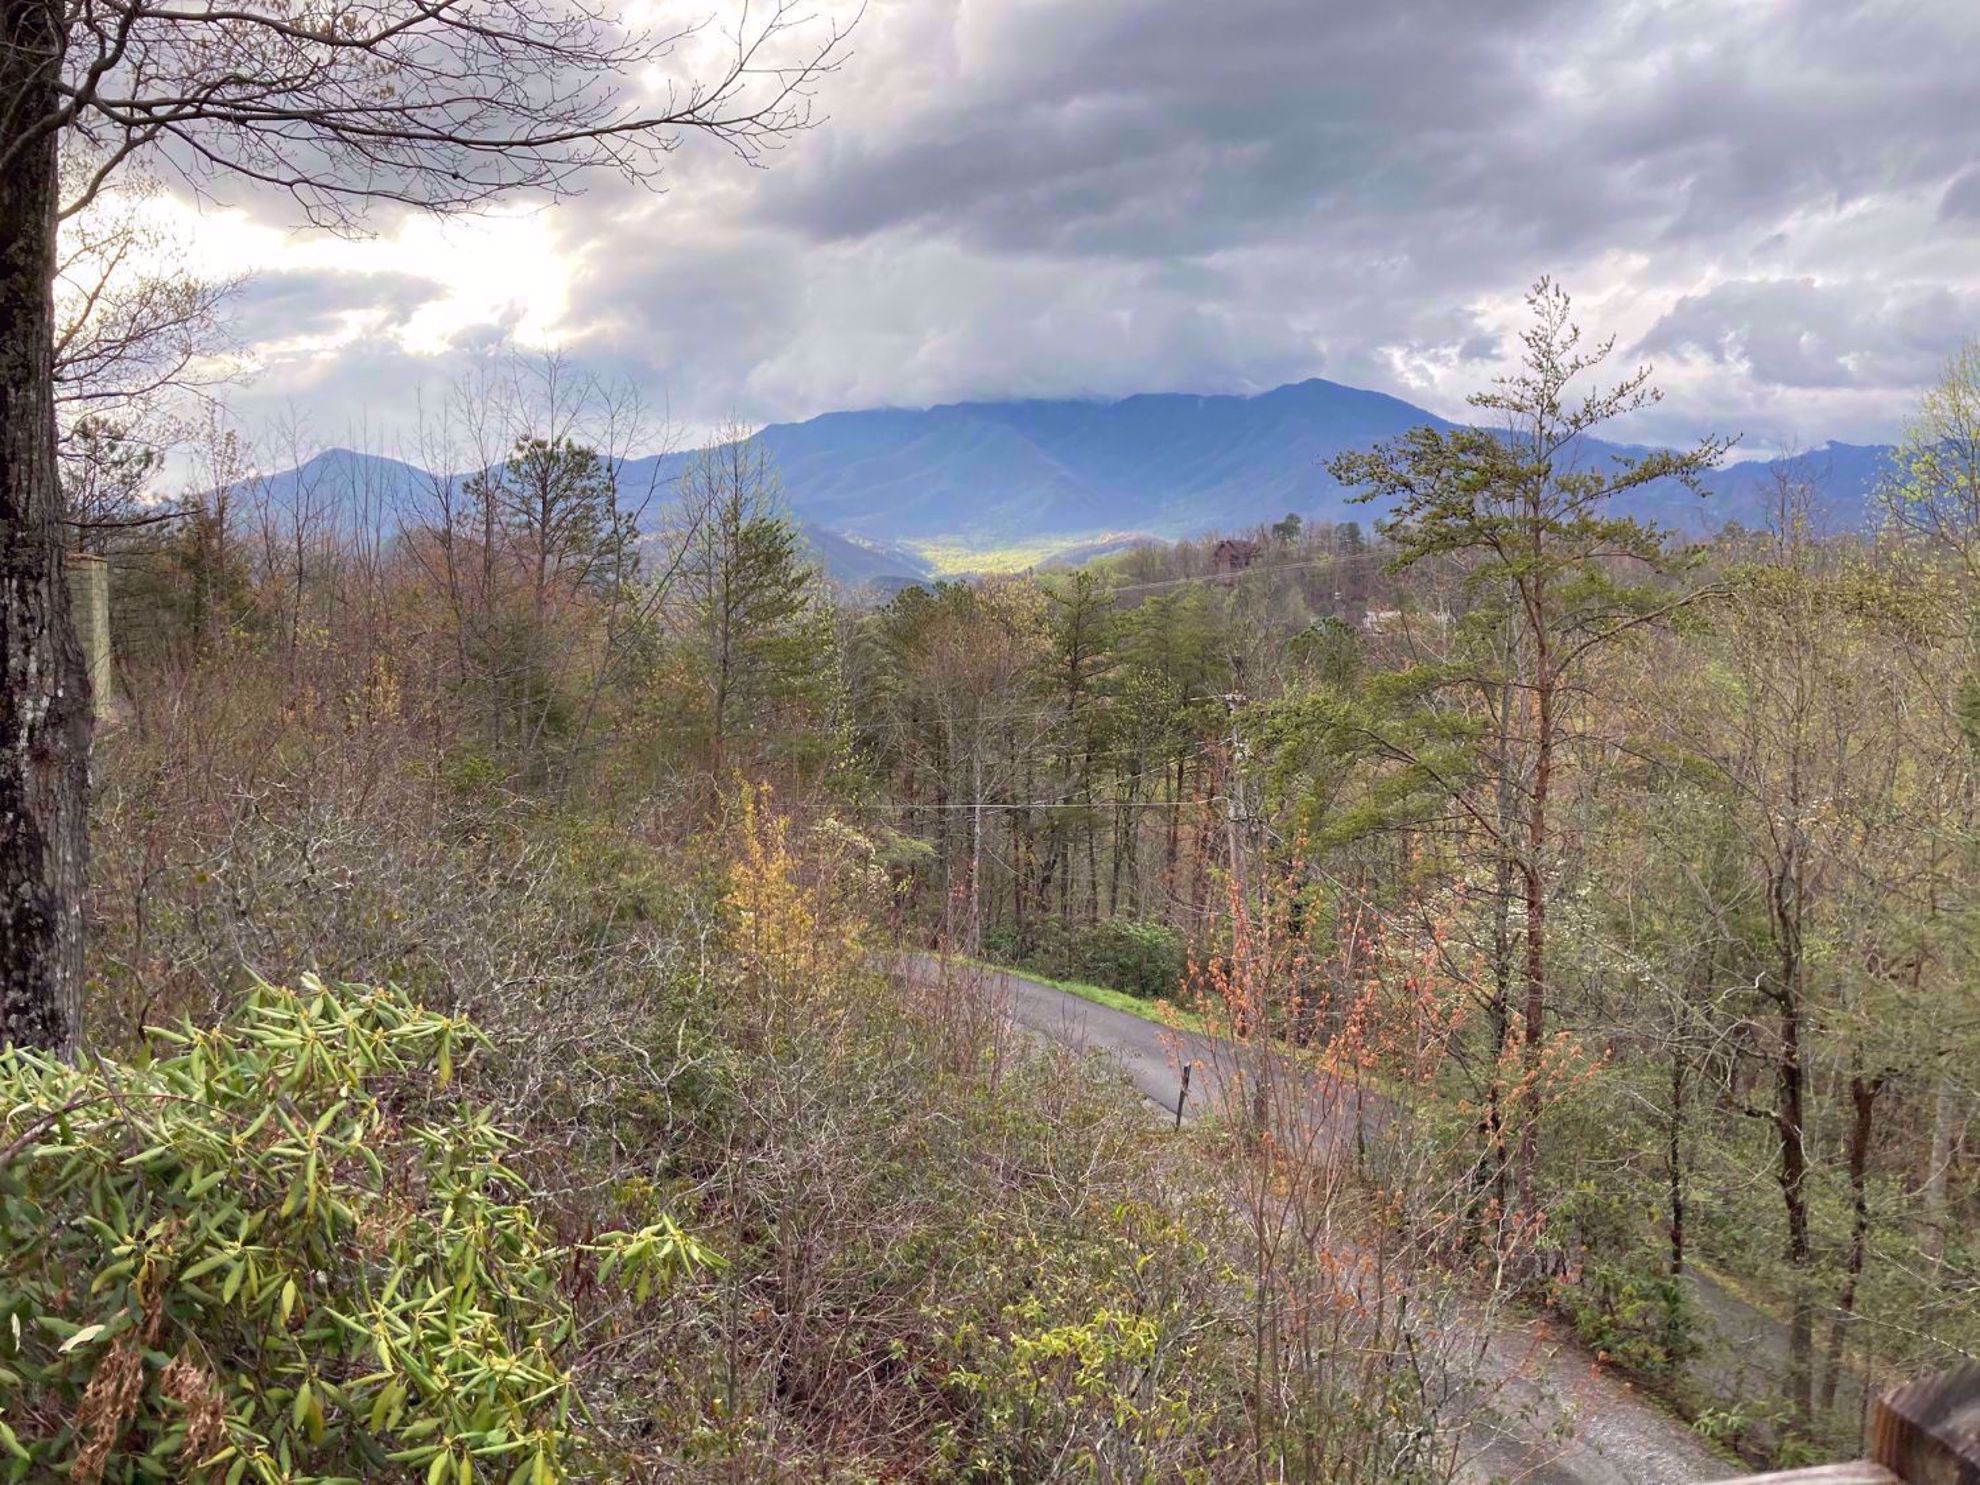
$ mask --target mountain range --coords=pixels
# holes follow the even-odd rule
[[[834,576],[851,583],[916,579],[1012,551],[1039,555],[1244,528],[1295,512],[1307,520],[1367,519],[1378,513],[1352,503],[1324,467],[1334,454],[1394,437],[1417,425],[1454,426],[1398,397],[1311,379],[1253,396],[1149,394],[1113,401],[1008,401],[835,413],[765,428],[758,434],[778,473],[789,508]],[[1704,534],[1734,520],[1757,525],[1781,476],[1808,483],[1827,524],[1844,529],[1863,523],[1888,447],[1833,443],[1791,457],[1730,462],[1708,475],[1706,499],[1673,485],[1640,491],[1630,513],[1691,534]],[[263,483],[277,500],[311,488],[361,488],[389,505],[409,497],[427,478],[409,464],[332,449]],[[621,479],[635,487],[670,484],[696,456],[676,452],[629,462]],[[1643,450],[1589,440],[1582,454],[1589,461]]]

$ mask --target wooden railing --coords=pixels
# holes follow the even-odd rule
[[[1747,1477],[1724,1485],[1980,1485],[1980,1366],[1971,1366],[1906,1384],[1876,1402],[1873,1417],[1870,1459]]]

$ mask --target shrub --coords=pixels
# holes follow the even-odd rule
[[[1147,998],[1176,994],[1187,968],[1182,945],[1176,931],[1159,923],[1120,918],[1102,920],[1073,935],[1072,947],[1077,973],[1094,982]]]
[[[1116,1204],[1110,1224],[1090,1234],[992,1231],[969,1243],[984,1279],[1009,1295],[997,1315],[965,1317],[940,1339],[947,1384],[958,1410],[947,1431],[955,1463],[966,1480],[1019,1482],[1084,1479],[1174,1479],[1204,1475],[1227,1441],[1219,1437],[1217,1409],[1229,1401],[1235,1327],[1220,1325],[1203,1276],[1217,1272],[1214,1253],[1179,1217],[1129,1201]]]
[[[985,935],[985,950],[996,957],[1042,973],[1087,982],[1145,998],[1172,996],[1177,992],[1187,968],[1183,945],[1175,930],[1159,923],[1126,918],[1111,918],[1088,924],[1065,924],[1052,919],[1036,926],[1028,949],[1010,930],[997,930]]]
[[[561,1352],[573,1334],[572,1287],[616,1278],[642,1297],[712,1258],[669,1220],[574,1247],[555,1245],[503,1162],[511,1140],[481,1108],[442,1091],[477,1034],[467,1021],[426,1012],[395,992],[303,982],[302,993],[257,983],[236,1016],[214,1028],[153,1032],[165,1054],[77,1069],[19,1050],[0,1055],[0,1453],[6,1479],[280,1481],[409,1479],[465,1485],[477,1477],[538,1485],[561,1479],[585,1453],[582,1400]]]
[[[1568,1318],[1584,1343],[1609,1362],[1659,1381],[1670,1381],[1698,1350],[1695,1313],[1683,1280],[1668,1275],[1643,1273],[1615,1264],[1597,1263],[1589,1266],[1579,1284],[1562,1281],[1553,1288],[1553,1305]]]

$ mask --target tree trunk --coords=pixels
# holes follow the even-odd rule
[[[1775,876],[1773,906],[1781,936],[1781,983],[1777,991],[1779,1046],[1777,1056],[1775,1122],[1779,1145],[1778,1181],[1784,1202],[1792,1292],[1790,1330],[1789,1389],[1797,1420],[1805,1430],[1812,1414],[1813,1299],[1810,1290],[1813,1255],[1806,1187],[1807,1165],[1805,1107],[1805,1072],[1802,1055],[1800,934],[1793,912],[1800,895],[1789,898],[1792,866],[1783,866]]]
[[[981,753],[984,740],[979,736],[972,754],[972,796],[969,877],[969,911],[967,953],[973,957],[982,954],[982,880],[984,798]]]
[[[1181,806],[1186,784],[1184,758],[1177,757],[1174,790],[1172,795],[1173,807],[1167,811],[1169,815],[1164,866],[1163,901],[1172,904],[1176,902],[1179,886],[1179,838]]]
[[[1932,1127],[1925,1174],[1921,1190],[1921,1248],[1936,1263],[1943,1262],[1948,1224],[1948,1177],[1953,1155],[1956,1087],[1949,1068],[1941,1068],[1936,1080]]]
[[[1547,886],[1542,859],[1548,846],[1549,806],[1553,743],[1553,681],[1544,668],[1550,663],[1543,647],[1538,664],[1541,674],[1535,686],[1536,712],[1534,781],[1528,811],[1526,857],[1522,864],[1525,902],[1523,1107],[1518,1155],[1518,1196],[1522,1216],[1530,1220],[1538,1216],[1537,1179],[1539,1131],[1544,1095],[1540,1075],[1545,1033],[1544,1018],[1547,999],[1545,952]]]
[[[1137,806],[1142,765],[1138,755],[1132,762],[1133,772],[1129,774],[1125,787],[1117,787],[1109,898],[1109,916],[1119,915],[1123,894],[1124,863],[1127,869],[1128,898],[1133,911],[1140,914],[1138,859],[1140,834],[1133,812]]]
[[[58,135],[52,128],[44,139],[26,142],[0,173],[0,666],[0,1014],[0,1044],[30,1045],[72,1057],[79,1048],[81,1015],[83,900],[86,884],[88,761],[92,725],[88,675],[69,606],[53,406],[53,285],[58,197]],[[0,0],[0,96],[8,129],[49,117],[58,107],[55,89],[62,46],[62,9],[54,0]],[[0,134],[0,150],[19,140],[12,132]]]
[[[1666,1161],[1667,1165],[1670,1272],[1673,1277],[1681,1277],[1685,1273],[1686,1247],[1683,1150],[1683,1134],[1686,1099],[1686,1058],[1681,1030],[1673,1037],[1671,1053],[1672,1064]]]
[[[1856,1304],[1859,1287],[1866,1260],[1869,1219],[1867,1175],[1875,1102],[1885,1082],[1882,1076],[1867,1079],[1856,1073],[1850,1080],[1853,1115],[1847,1157],[1853,1216],[1851,1237],[1844,1280],[1830,1328],[1821,1396],[1821,1412],[1826,1415],[1833,1410],[1837,1396],[1847,1332]]]
[[[1026,902],[1028,891],[1033,894],[1039,920],[1049,915],[1050,866],[1038,871],[1036,835],[1029,806],[1035,795],[1034,761],[1030,753],[1023,754],[1023,771],[1018,785],[1020,808],[1007,812],[1014,917],[1013,931],[1020,954],[1028,954],[1035,946],[1035,935]],[[1014,755],[1017,751],[1013,740],[1007,737],[1006,753]]]
[[[1515,781],[1512,772],[1511,710],[1514,690],[1508,680],[1497,687],[1496,821],[1497,837],[1494,843],[1493,984],[1488,1013],[1492,1068],[1487,1085],[1484,1172],[1493,1203],[1494,1249],[1502,1253],[1510,1202],[1509,1183],[1510,1167],[1504,1103],[1505,1054],[1510,1033],[1512,990],[1515,976],[1511,908],[1517,864],[1510,845],[1516,825]]]

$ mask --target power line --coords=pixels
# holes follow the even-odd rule
[[[1198,807],[1222,802],[1222,796],[1210,796],[1205,798],[1170,801],[1096,801],[1090,804],[1077,801],[1045,801],[1028,803],[986,802],[980,805],[969,803],[935,803],[919,804],[900,802],[867,803],[856,807],[861,810],[902,813],[932,811],[984,813],[1076,809],[1101,813],[1125,809],[1177,809]]]
[[[1190,583],[1204,582],[1235,581],[1241,578],[1338,565],[1345,559],[1337,556],[1238,569],[1230,572],[1217,572],[1110,587],[1105,590],[1108,595],[1179,586]]]

